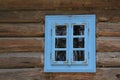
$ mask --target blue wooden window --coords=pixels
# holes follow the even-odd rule
[[[96,49],[95,35],[95,15],[50,15],[45,17],[45,53],[44,71],[47,72],[96,72],[96,60],[95,53]]]

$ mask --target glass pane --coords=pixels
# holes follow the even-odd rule
[[[66,38],[55,38],[55,48],[66,48]]]
[[[73,47],[76,48],[84,48],[84,38],[74,38],[73,41]]]
[[[73,61],[84,61],[84,51],[80,51],[77,50],[73,51]]]
[[[73,27],[74,29],[73,28],[74,35],[84,35],[84,25],[74,25]]]
[[[56,35],[58,36],[61,35],[59,36],[63,35],[66,35],[66,26],[64,25],[58,25],[60,26],[56,26]]]
[[[66,61],[66,51],[55,51],[55,61]]]

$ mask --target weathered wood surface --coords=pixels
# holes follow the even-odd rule
[[[0,58],[0,68],[5,68],[3,69],[8,68],[27,68],[40,67],[44,65],[41,65],[41,63],[40,58],[36,58],[32,57],[28,58],[30,57],[12,57],[8,58],[4,57],[5,58]],[[24,54],[23,53],[23,55],[24,55]]]
[[[68,73],[53,73],[52,76],[52,80],[119,80],[120,78],[119,79],[120,73],[120,68],[114,68],[116,69],[112,68],[97,68],[97,72],[95,74],[85,73],[70,73],[72,74]]]
[[[97,38],[97,45],[96,43],[97,47],[97,52],[120,52],[120,37],[101,37]]]
[[[97,72],[95,73],[44,73],[43,70],[42,70],[39,68],[32,68],[28,69],[29,68],[25,69],[0,69],[0,80],[120,80],[120,68],[97,68]]]
[[[63,9],[67,10],[72,9],[87,8],[91,8],[104,9],[120,9],[120,3],[119,5],[120,1],[118,0],[108,0],[110,1],[106,0],[97,0],[97,3],[96,0],[83,0],[85,1],[81,0],[73,0],[75,1],[71,0],[64,0],[66,1],[62,0],[34,0],[36,1],[31,0],[27,1],[21,0],[0,0],[0,9],[3,10],[8,10],[23,9],[34,9],[49,10]]]
[[[0,37],[44,37],[44,25],[40,23],[0,23]],[[120,37],[120,23],[116,23],[104,22],[99,22],[99,24],[98,22],[96,26],[97,30],[97,37],[100,36],[105,36],[109,37],[107,36],[116,37]]]
[[[0,0],[0,69],[0,80],[120,80],[120,22],[120,0],[83,0],[31,0],[27,1],[23,0]],[[97,39],[96,43],[97,51],[96,57],[97,71],[96,73],[45,73],[43,72],[44,62],[44,31],[45,15],[59,15],[57,14],[64,15],[69,15],[90,14],[95,14],[97,18],[96,17],[97,27]],[[19,68],[20,69],[15,69],[15,68]],[[23,69],[23,68],[27,68],[28,69]],[[103,67],[105,68],[100,68]],[[112,68],[107,68],[110,67]]]
[[[97,36],[109,36],[116,37],[120,37],[120,23],[98,23],[97,26]]]
[[[3,52],[1,53],[6,52],[43,52],[44,50],[44,38],[1,38],[0,41],[0,45],[1,43],[0,48],[0,53]],[[117,38],[111,37],[99,37],[101,38],[97,38],[97,52],[119,52],[120,50],[120,38],[118,37],[119,38],[115,37]]]
[[[120,10],[101,10],[89,9],[91,10],[87,9],[81,9],[83,10],[79,10],[71,11],[73,10],[69,11],[63,11],[65,10],[61,11],[59,10],[47,11],[43,11],[35,10],[37,11],[29,10],[25,10],[27,11],[22,10],[18,11],[14,10],[16,11],[0,11],[0,22],[37,22],[44,23],[44,19],[45,15],[59,15],[57,14],[61,15],[59,14],[64,15],[68,15],[72,14],[75,15],[79,14],[77,15],[84,14],[96,14],[97,18],[96,18],[98,23],[98,21],[103,22],[119,22],[120,20]]]
[[[49,80],[50,76],[49,74],[45,73],[42,71],[40,70],[42,69],[34,68],[29,68],[27,69],[0,69],[0,80]]]
[[[44,26],[43,28],[44,25],[39,24],[41,23],[0,23],[0,37],[34,37],[32,36],[37,37],[43,37],[44,35]]]
[[[41,38],[1,38],[0,41],[0,52],[22,52],[20,51],[24,52],[28,51],[26,52],[34,52],[32,51],[37,52],[39,51],[40,53],[40,51],[43,52],[44,46],[44,40]]]
[[[39,67],[43,68],[44,64],[44,55],[43,53],[33,52],[25,53],[26,52],[22,53],[6,53],[0,54],[0,68],[26,68]],[[120,67],[120,52],[102,52],[104,53],[97,52],[96,57],[96,61],[97,67]]]
[[[30,52],[26,53],[25,52],[23,53],[6,53],[0,54],[0,68],[23,68],[38,67],[43,67],[43,63],[44,63],[43,59],[43,55],[45,54],[41,53]]]
[[[97,66],[104,67],[120,67],[120,52],[98,52],[96,56],[97,64]]]
[[[0,18],[0,22],[33,22],[31,23],[36,22],[41,22],[42,23],[44,18],[43,13],[42,15],[41,11],[0,11],[0,16],[1,14]]]

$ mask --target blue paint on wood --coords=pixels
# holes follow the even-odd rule
[[[45,49],[44,68],[44,72],[96,72],[96,40],[95,33],[96,35],[96,30],[95,25],[96,27],[95,21],[96,23],[95,17],[96,19],[95,15],[49,15],[45,17]],[[74,48],[73,45],[73,38],[84,38],[84,48]],[[66,27],[66,35],[56,36],[55,32],[57,24],[58,25],[65,25]],[[58,39],[65,38],[66,40],[66,48],[55,48],[55,38],[60,38]],[[73,35],[73,26],[75,25],[84,25],[84,35],[81,34],[83,34],[82,32],[80,33],[81,35]],[[74,61],[73,55],[73,51],[84,51],[84,60],[82,60]],[[56,61],[55,56],[56,58],[55,51],[66,51],[66,60],[64,61],[62,61],[62,57],[58,56],[58,61]]]

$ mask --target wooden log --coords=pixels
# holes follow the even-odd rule
[[[120,23],[98,23],[97,26],[97,36],[109,36],[116,37],[120,37]]]
[[[42,38],[1,38],[0,41],[0,45],[1,43],[0,48],[0,53],[3,52],[1,53],[6,52],[43,52],[44,50],[44,39]],[[120,40],[118,36],[118,38],[108,37],[99,37],[101,38],[97,38],[97,52],[120,52]]]
[[[43,21],[44,16],[43,15],[40,11],[0,11],[0,16],[1,14],[0,18],[0,22],[38,22],[42,23]]]
[[[100,67],[100,66],[105,67],[120,67],[120,52],[98,52],[96,57],[97,61],[97,66]]]
[[[0,80],[49,80],[50,74],[48,73],[44,73],[43,70],[42,72],[40,68],[29,68],[25,69],[0,69]],[[5,76],[6,74],[6,78]]]
[[[44,42],[42,38],[1,38],[0,41],[0,52],[41,52],[39,51],[43,52],[44,48]]]
[[[39,53],[35,52],[29,52],[25,53],[26,52],[22,53],[8,53],[0,54],[0,68],[26,68],[39,67],[43,67],[43,62],[44,64],[43,58],[43,56],[44,58],[43,53],[37,52]]]
[[[40,10],[35,11],[31,10],[27,11],[29,10],[26,11],[22,10],[18,11],[14,10],[16,11],[0,11],[0,22],[39,22],[43,24],[45,22],[44,19],[46,18],[43,18],[47,15],[59,15],[57,14],[62,15],[73,15],[88,14],[95,14],[97,16],[96,20],[97,18],[97,22],[120,22],[120,10],[104,10],[90,9],[91,10],[85,9],[80,9],[82,10],[78,10],[72,11],[73,10],[69,11],[65,10],[64,12],[64,10],[60,11],[59,10],[45,11],[38,11]]]
[[[44,27],[42,26],[45,26],[39,23],[0,23],[0,37],[34,37],[32,36],[37,37],[43,37],[44,35]]]
[[[39,64],[42,62],[40,62],[40,58],[36,58],[32,57],[33,58],[25,57],[20,57],[16,58],[18,57],[13,57],[9,58],[3,57],[5,58],[0,58],[0,62],[1,60],[0,64],[0,68],[28,68],[41,67],[42,66],[43,68],[43,65]]]
[[[95,73],[44,73],[42,69],[41,71],[41,68],[28,68],[30,69],[26,68],[28,69],[0,69],[0,79],[3,80],[119,80],[120,78],[119,79],[120,72],[120,68],[97,68],[97,72]]]
[[[0,54],[0,68],[27,68],[38,67],[43,68],[44,64],[44,53],[34,52],[25,52],[27,53],[23,52],[25,53],[6,53]],[[119,61],[120,57],[120,52],[105,52],[101,53],[99,51],[96,55],[97,62],[96,60],[97,67],[120,67],[120,59]]]
[[[106,1],[108,0],[98,0],[96,3],[96,0],[84,0],[86,1],[80,0],[73,0],[75,1],[71,0],[64,0],[66,1],[62,0],[54,0],[56,1],[52,0],[47,1],[49,0],[34,0],[36,1],[31,0],[27,1],[21,0],[0,0],[0,9],[3,10],[14,10],[18,9],[16,10],[27,9],[33,9],[48,10],[63,9],[67,10],[72,9],[87,8],[89,9],[90,8],[105,9],[120,9],[120,4],[119,6],[120,1],[112,0]]]
[[[116,37],[99,37],[101,38],[97,38],[97,52],[120,52],[120,38],[118,37],[114,38]]]
[[[0,23],[0,37],[44,37],[44,25],[40,23]],[[103,22],[99,22],[99,24],[98,22],[96,26],[97,30],[97,37],[101,36],[114,37],[120,37],[120,23],[115,23]]]
[[[95,73],[52,73],[52,80],[119,80],[120,78],[116,76],[119,75],[120,75],[120,68],[97,68],[97,72]]]

